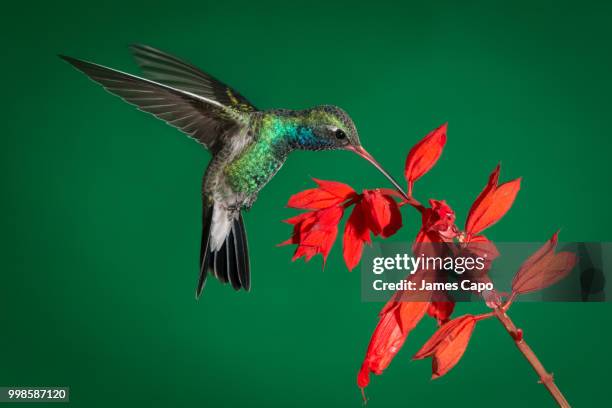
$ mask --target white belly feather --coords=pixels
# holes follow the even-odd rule
[[[212,251],[218,251],[223,245],[231,229],[233,221],[238,217],[240,209],[246,198],[243,194],[237,194],[229,185],[226,181],[224,172],[221,170],[217,176],[217,187],[213,196],[214,202],[210,236],[210,245]],[[244,127],[240,133],[230,137],[231,143],[228,147],[227,158],[224,159],[228,162],[233,161],[249,144],[252,140],[252,135],[248,133],[247,129]]]

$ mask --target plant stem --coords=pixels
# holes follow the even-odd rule
[[[560,390],[554,382],[553,375],[548,373],[533,351],[525,341],[523,338],[522,330],[518,329],[502,307],[498,307],[493,310],[495,315],[510,335],[518,348],[536,372],[540,378],[540,381],[547,389],[560,407],[565,408],[570,408],[570,406]]]

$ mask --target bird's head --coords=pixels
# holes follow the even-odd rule
[[[394,178],[376,161],[372,155],[365,150],[361,144],[357,130],[354,123],[349,115],[342,109],[336,106],[330,105],[323,105],[314,108],[299,112],[303,126],[304,132],[297,132],[297,144],[301,149],[310,150],[323,150],[327,149],[352,151],[368,161],[380,171],[394,186],[401,194],[407,198],[406,194]]]
[[[291,139],[296,148],[304,150],[321,150],[344,149],[350,148],[350,146],[360,146],[359,136],[355,126],[351,118],[345,111],[338,107],[331,105],[324,105],[300,111],[290,111],[289,115],[293,116],[296,120],[297,128]]]

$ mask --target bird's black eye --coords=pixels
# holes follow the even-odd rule
[[[346,133],[342,130],[341,129],[337,129],[335,132],[335,137],[338,139],[345,139],[347,137]]]

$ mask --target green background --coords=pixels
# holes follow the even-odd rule
[[[492,239],[511,241],[545,240],[560,226],[563,240],[610,240],[612,206],[609,123],[612,87],[611,6],[587,2],[566,5],[559,2],[417,2],[410,4],[313,2],[297,3],[174,1],[133,3],[126,1],[18,2],[4,5],[1,18],[2,66],[1,225],[2,282],[0,296],[0,385],[70,385],[72,407],[265,406],[361,406],[361,397],[354,380],[382,305],[360,301],[360,274],[347,272],[336,244],[324,271],[319,260],[291,263],[292,248],[274,246],[288,237],[291,229],[279,221],[296,213],[284,207],[289,195],[311,186],[310,176],[344,181],[359,189],[388,185],[365,161],[345,152],[296,152],[264,191],[246,219],[252,253],[253,285],[251,293],[238,293],[211,280],[200,302],[194,300],[200,233],[200,183],[209,153],[174,129],[111,96],[55,56],[63,53],[137,73],[126,46],[133,42],[146,43],[184,57],[238,89],[257,106],[301,109],[319,104],[338,104],[353,116],[365,146],[399,178],[408,149],[432,128],[449,121],[449,138],[442,160],[415,187],[417,197],[447,199],[461,220],[496,163],[503,162],[502,179],[524,176],[524,185],[511,212],[487,234]],[[435,329],[428,318],[416,329],[383,377],[374,377],[368,391],[371,407],[454,406],[491,407],[554,406],[548,395],[499,324],[491,320],[479,324],[462,362],[444,378],[431,382],[429,361],[411,362],[411,356]],[[570,401],[578,407],[606,405],[612,360],[611,304],[556,304],[517,304],[510,313]],[[404,210],[404,228],[394,240],[412,239],[419,222],[415,212]],[[463,305],[458,312],[484,310],[480,304]]]

